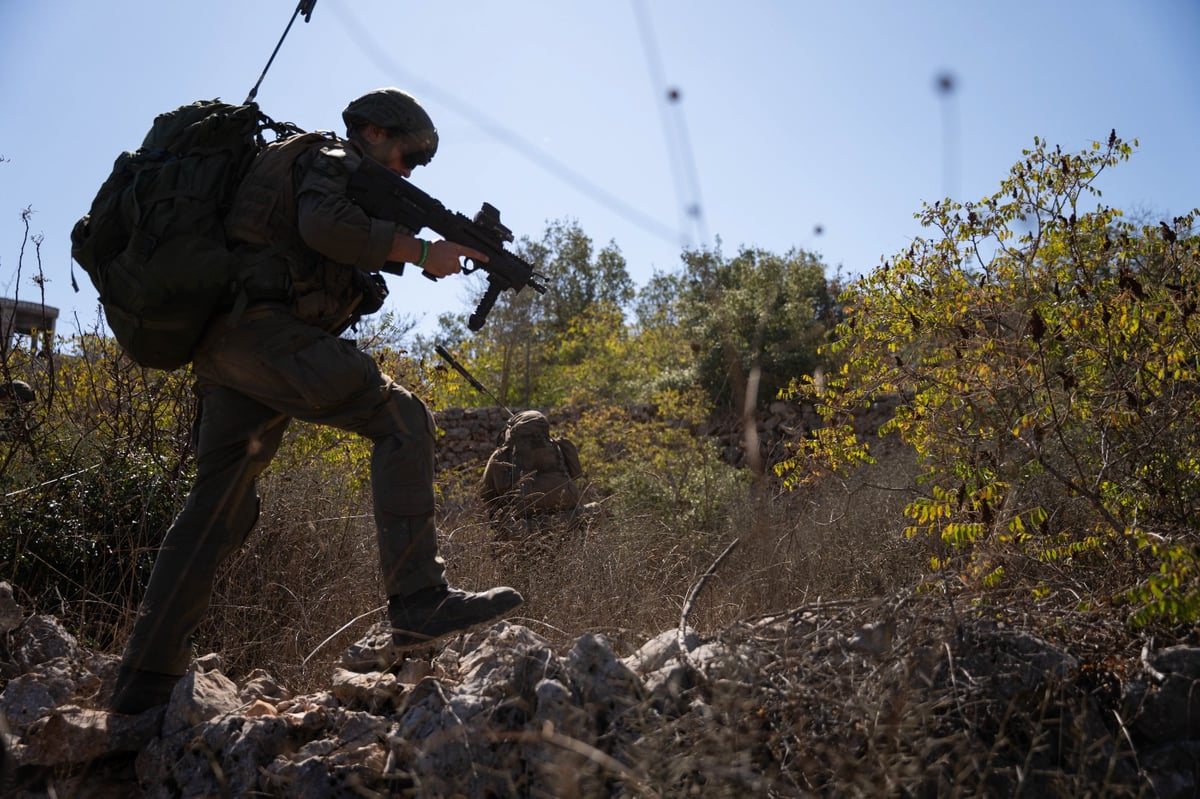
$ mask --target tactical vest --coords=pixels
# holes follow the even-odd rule
[[[225,220],[225,227],[237,264],[238,303],[283,302],[289,304],[299,319],[326,329],[344,328],[364,296],[366,276],[360,270],[332,262],[310,248],[301,239],[297,222],[296,187],[324,145],[338,142],[331,134],[305,133],[270,144],[258,157],[238,189],[231,209]]]

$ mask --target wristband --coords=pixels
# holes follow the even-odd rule
[[[415,266],[422,267],[427,259],[429,251],[429,243],[427,240],[421,239],[421,247],[422,247],[420,259],[415,262]]]

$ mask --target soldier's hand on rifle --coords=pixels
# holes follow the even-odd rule
[[[426,272],[436,277],[442,277],[460,272],[462,267],[460,259],[465,257],[478,262],[487,262],[488,256],[478,251],[446,240],[439,240],[429,243],[428,255],[422,269]]]
[[[397,235],[388,258],[389,262],[410,263],[420,267],[428,277],[435,279],[458,273],[463,270],[460,259],[465,257],[477,262],[487,262],[487,255],[474,249],[445,240],[427,241],[413,237]]]

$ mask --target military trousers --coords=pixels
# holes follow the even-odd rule
[[[294,318],[283,306],[254,306],[241,313],[235,325],[221,317],[215,320],[193,358],[199,407],[196,441],[197,475],[184,507],[165,535],[121,666],[172,675],[184,674],[191,658],[191,639],[209,607],[218,567],[245,542],[257,519],[259,504],[256,480],[274,456],[292,418],[361,434],[373,442],[371,461],[372,496],[384,589],[388,595],[406,595],[427,587],[446,584],[444,564],[439,555],[433,518],[434,421],[424,403],[380,371],[375,359],[344,340]]]

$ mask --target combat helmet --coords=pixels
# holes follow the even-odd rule
[[[405,140],[406,162],[413,166],[427,164],[436,153],[439,141],[437,131],[430,117],[413,96],[399,89],[390,87],[371,91],[351,101],[341,114],[348,131],[367,123],[375,124],[388,130],[390,134],[400,136]]]

